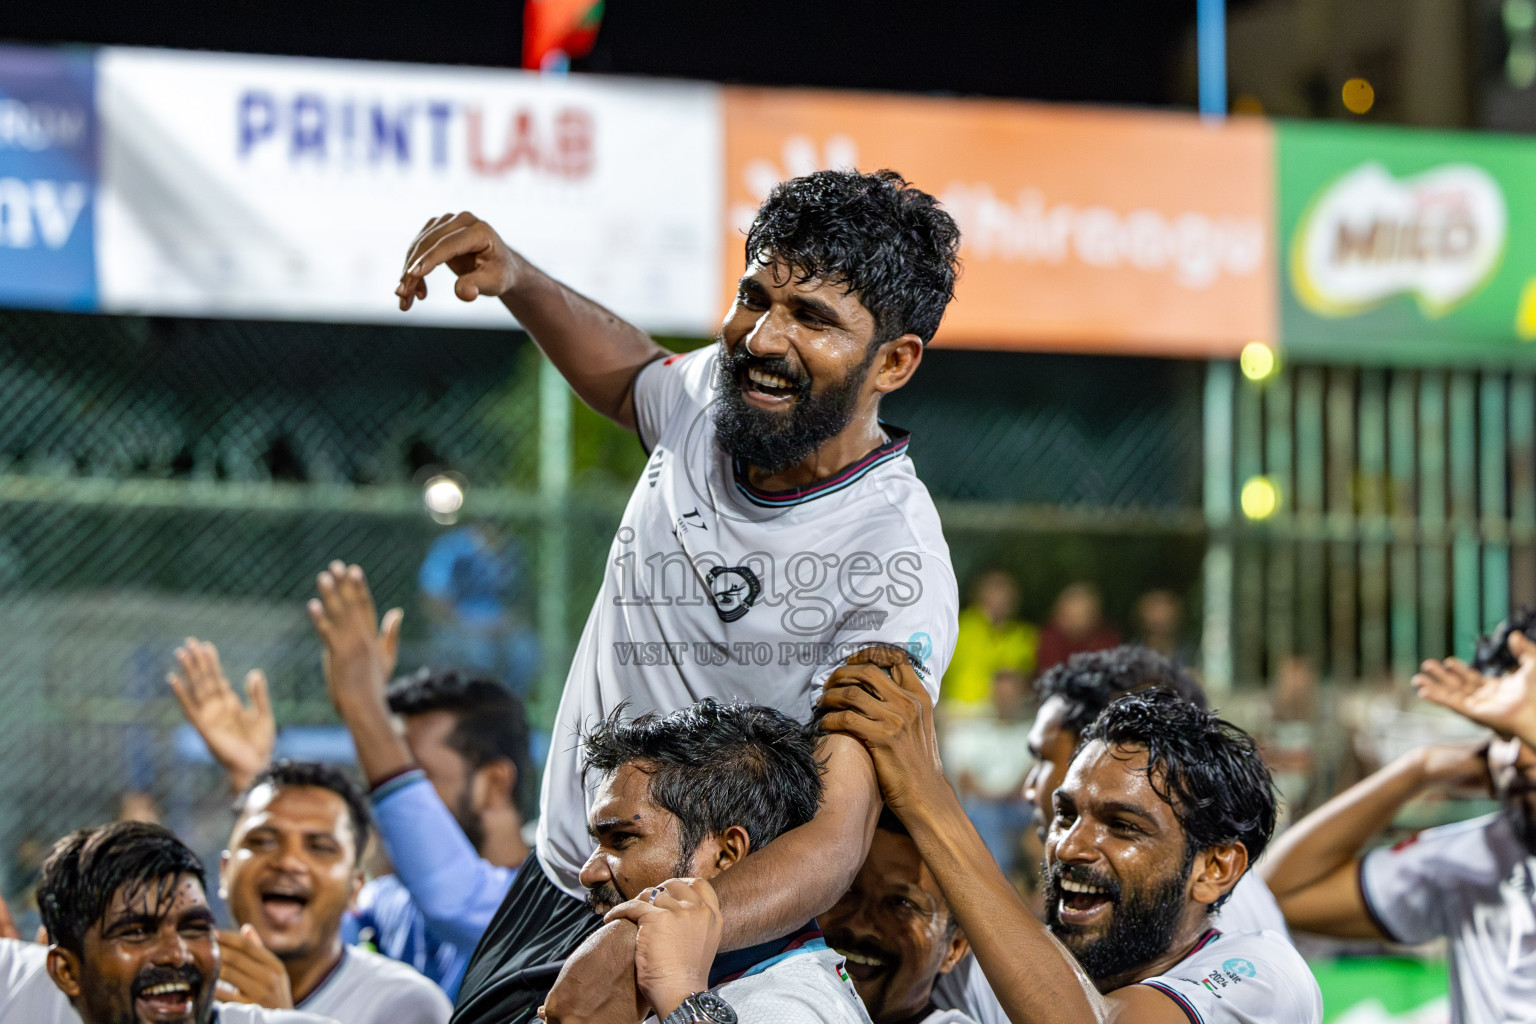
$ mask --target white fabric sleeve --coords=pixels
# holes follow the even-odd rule
[[[1360,862],[1359,883],[1368,914],[1392,940],[1405,944],[1418,944],[1448,933],[1451,929],[1445,916],[1449,909],[1444,886],[1445,881],[1461,877],[1452,843],[1461,830],[1452,825],[1452,832],[1432,829],[1393,847],[1373,850]]]
[[[274,1010],[246,1004],[218,1003],[216,1007],[217,1013],[216,1024],[337,1024],[332,1018],[297,1010]]]
[[[639,438],[646,452],[650,453],[658,442],[666,425],[674,415],[692,408],[696,412],[707,406],[711,397],[718,347],[712,344],[697,350],[656,360],[641,368],[633,384],[633,401]]]
[[[398,986],[397,990],[390,994],[386,1002],[389,1009],[387,1020],[392,1024],[446,1024],[452,1014],[452,1005],[442,991],[435,984]]]
[[[1323,1008],[1319,986],[1303,959],[1284,937],[1272,931],[1233,936],[1223,933],[1218,939],[1170,969],[1166,974],[1141,982],[1173,1000],[1193,1024],[1321,1024]]]

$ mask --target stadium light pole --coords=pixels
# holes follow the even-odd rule
[[[1231,532],[1235,488],[1233,450],[1235,372],[1232,360],[1214,359],[1208,363],[1203,407],[1204,465],[1203,511],[1209,539],[1203,568],[1203,605],[1201,659],[1205,685],[1215,695],[1226,694],[1233,686],[1234,548]],[[1227,108],[1225,0],[1196,0],[1200,116],[1213,122],[1225,119]]]

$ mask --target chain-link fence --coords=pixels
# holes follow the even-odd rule
[[[23,893],[47,844],[68,829],[115,816],[125,796],[150,804],[204,853],[215,854],[227,836],[226,784],[180,716],[165,681],[174,648],[188,635],[216,642],[232,681],[258,665],[268,673],[285,750],[319,756],[347,757],[319,675],[319,647],[303,610],[318,571],[333,557],[365,566],[380,604],[407,610],[401,664],[472,662],[526,687],[535,725],[550,722],[568,654],[595,593],[614,525],[645,458],[634,439],[578,405],[567,445],[570,490],[555,502],[540,490],[540,357],[520,333],[3,312],[0,316],[0,620],[8,651],[0,679],[0,894]],[[1024,585],[1026,614],[1039,616],[1066,580],[1099,576],[1114,610],[1150,584],[1192,588],[1200,561],[1198,364],[933,351],[916,385],[889,402],[888,417],[913,430],[917,467],[941,505],[961,581],[994,563],[1011,567]],[[453,573],[489,576],[503,615],[490,638],[455,629]],[[424,478],[449,469],[466,483],[463,519],[450,526],[433,521],[422,502]]]

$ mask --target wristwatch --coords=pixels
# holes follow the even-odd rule
[[[709,991],[703,991],[689,996],[666,1018],[663,1024],[738,1024],[737,1013],[723,998]]]

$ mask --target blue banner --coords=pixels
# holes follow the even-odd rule
[[[94,214],[98,172],[98,126],[95,105],[95,55],[90,51],[0,46],[0,305],[87,311],[97,309]]]

